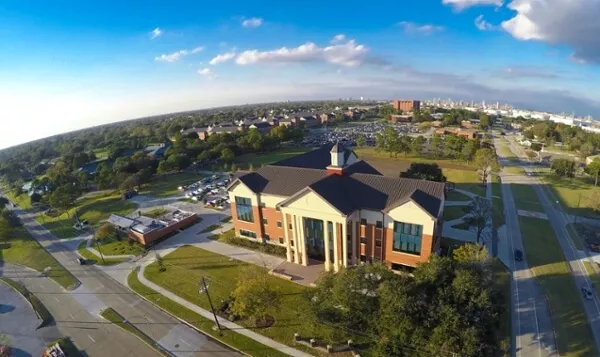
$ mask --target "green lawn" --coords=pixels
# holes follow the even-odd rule
[[[576,178],[569,179],[560,177],[549,173],[539,174],[543,180],[550,188],[566,210],[573,214],[595,218],[599,217],[598,213],[591,208],[591,200],[596,190],[600,190],[600,188],[594,187],[594,182],[592,179]]]
[[[219,301],[227,299],[236,286],[237,279],[243,277],[243,272],[252,266],[249,264],[191,246],[184,246],[163,257],[167,270],[161,273],[157,263],[149,264],[144,273],[146,278],[185,299],[205,309],[211,308],[205,295],[198,294],[198,283],[202,277],[206,278],[210,287],[212,301]],[[268,283],[280,293],[281,302],[279,307],[268,312],[276,319],[274,325],[264,329],[253,329],[257,332],[284,344],[294,346],[292,339],[295,332],[299,332],[303,336],[313,336],[318,338],[324,330],[313,332],[303,318],[308,302],[303,295],[309,288],[275,277],[267,276]],[[248,327],[253,327],[246,320],[235,322]],[[300,349],[308,350],[302,346],[295,346]],[[328,328],[321,325],[320,329]]]
[[[175,195],[178,191],[178,187],[184,185],[188,185],[201,180],[206,177],[206,175],[191,173],[178,173],[174,174],[161,176],[155,176],[150,183],[144,186],[139,194],[151,196],[157,198],[164,198]]]
[[[470,201],[471,199],[470,197],[462,193],[453,190],[446,193],[446,201]]]
[[[595,347],[594,341],[579,294],[581,293],[575,283],[553,230],[548,220],[520,216],[519,218],[527,260],[548,301],[551,314],[552,324],[555,331],[558,353],[562,356],[597,356],[598,352]]]
[[[502,169],[506,172],[513,175],[524,175],[525,173],[523,168],[519,166],[506,166]]]
[[[66,289],[73,289],[78,283],[77,279],[61,265],[36,241],[30,235],[24,228],[18,228],[9,237],[3,237],[2,248],[0,248],[0,260],[10,263],[20,264],[31,268],[41,272],[49,266],[50,270],[46,275]]]
[[[125,320],[119,313],[112,308],[108,308],[99,313],[103,318],[111,322],[126,331],[132,334],[137,337],[149,346],[164,356],[170,357],[172,355],[165,351],[161,348],[148,336],[140,330],[130,323]]]
[[[518,157],[511,151],[508,143],[504,141],[501,141],[500,144],[496,145],[496,149],[499,156],[506,158],[511,161],[515,162],[519,161]]]
[[[22,193],[18,195],[13,195],[15,194],[7,190],[5,193],[12,202],[16,203],[19,207],[20,209],[24,210],[28,210],[32,208],[30,198],[27,193]]]
[[[144,252],[144,247],[138,243],[125,237],[120,240],[113,239],[105,242],[100,242],[97,248],[105,255],[138,255]]]
[[[208,319],[169,299],[142,284],[137,277],[137,270],[133,270],[128,277],[128,284],[131,289],[146,299],[177,317],[184,320],[197,329],[212,337],[245,353],[257,357],[287,357],[288,355],[277,350],[273,349],[247,337],[230,330],[223,330],[221,334],[213,330],[214,320]]]
[[[443,169],[443,173],[446,177],[448,182],[452,182],[456,184],[456,188],[468,191],[477,195],[485,197],[485,193],[486,189],[481,183],[479,174],[473,170],[449,169]]]
[[[445,222],[450,221],[463,217],[466,213],[466,206],[451,206],[447,207],[444,207],[443,216]]]
[[[89,230],[93,230],[99,227],[102,221],[106,220],[112,213],[123,215],[127,215],[136,209],[137,205],[129,200],[122,200],[118,194],[112,194],[108,196],[95,196],[85,197],[77,201],[77,214],[80,221],[88,220],[90,224]],[[49,216],[42,212],[35,219],[56,236],[60,238],[70,238],[75,237],[83,233],[73,229],[75,209],[71,209],[68,216],[66,212],[58,216],[54,217]]]
[[[111,265],[115,265],[123,262],[129,260],[126,258],[110,258],[106,256],[104,257],[104,261],[86,248],[87,241],[82,241],[78,247],[78,253],[85,259],[92,262],[97,265],[107,266]]]
[[[308,147],[290,147],[288,148],[281,148],[271,152],[261,153],[257,153],[247,154],[236,157],[235,162],[236,166],[241,169],[248,169],[251,163],[255,169],[259,169],[262,165],[266,165],[292,157],[306,152],[312,149]]]
[[[537,194],[535,190],[532,186],[528,185],[518,184],[512,184],[510,185],[515,203],[517,209],[538,212],[544,212],[543,208],[539,201]]]
[[[363,147],[361,148],[355,148],[354,151],[360,159],[365,159],[370,162],[370,159],[380,159],[399,163],[406,162],[436,163],[443,169],[450,168],[448,169],[471,170],[475,170],[475,166],[472,162],[468,162],[463,160],[455,160],[442,158],[438,159],[431,157],[427,157],[420,155],[403,154],[396,157],[390,157],[389,153],[381,151],[377,151],[372,147]]]

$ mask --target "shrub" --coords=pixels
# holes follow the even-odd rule
[[[267,254],[273,255],[281,257],[286,257],[287,251],[286,247],[274,245],[266,243],[262,243],[257,241],[252,241],[244,238],[232,236],[233,237],[227,237],[225,240],[226,243],[257,251],[261,251]]]
[[[115,228],[109,223],[105,223],[96,231],[95,235],[95,239],[99,241],[104,241],[112,239],[117,237],[117,232]]]

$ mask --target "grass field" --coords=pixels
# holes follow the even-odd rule
[[[292,157],[306,152],[312,149],[308,147],[290,147],[288,148],[281,148],[277,150],[272,152],[247,154],[236,157],[235,162],[236,166],[241,169],[248,169],[251,163],[255,170],[259,168],[263,165],[266,165]]]
[[[470,201],[471,199],[470,197],[462,193],[453,190],[446,193],[446,201]]]
[[[499,156],[506,158],[511,161],[515,162],[519,161],[518,157],[510,150],[509,144],[505,141],[501,141],[500,143],[496,145],[496,149]]]
[[[532,186],[520,184],[512,184],[510,185],[515,202],[516,208],[518,209],[537,212],[545,212],[542,206],[540,203],[536,192]]]
[[[77,201],[76,211],[80,221],[88,220],[90,224],[89,230],[93,230],[101,225],[101,222],[105,220],[113,213],[122,215],[126,215],[132,212],[138,206],[134,203],[126,200],[122,200],[119,195],[112,194],[108,196],[94,196],[84,197]],[[62,238],[70,238],[75,237],[83,233],[73,229],[75,209],[71,209],[68,216],[66,212],[58,216],[54,217],[49,216],[42,212],[37,215],[36,220],[57,237]]]
[[[78,247],[78,252],[82,257],[88,261],[93,262],[93,264],[105,266],[115,265],[123,262],[129,260],[126,258],[112,258],[105,256],[104,261],[86,248],[87,241],[82,241]]]
[[[206,296],[198,294],[198,282],[202,277],[206,278],[211,290],[211,297],[215,302],[227,299],[236,286],[237,278],[244,278],[244,272],[251,268],[263,270],[263,268],[258,267],[201,249],[191,246],[184,246],[163,257],[167,270],[161,273],[157,263],[149,264],[144,273],[146,278],[185,299],[205,309],[211,309]],[[317,331],[312,330],[303,317],[304,313],[308,308],[308,302],[303,295],[308,288],[296,284],[276,277],[268,276],[266,278],[271,287],[279,291],[281,300],[280,305],[277,309],[272,309],[268,313],[276,319],[273,326],[263,329],[254,329],[254,331],[287,345],[293,345],[292,341],[294,333],[298,332],[303,336],[313,336],[317,338],[323,334],[328,327],[321,325]],[[235,322],[248,327],[253,327],[246,320]],[[305,349],[299,346],[295,348]]]
[[[66,289],[73,289],[78,283],[77,279],[61,265],[36,241],[30,235],[24,228],[17,228],[13,234],[7,237],[3,237],[2,248],[0,248],[0,260],[10,263],[20,264],[41,272],[49,266],[50,270],[46,275]]]
[[[148,300],[182,320],[186,321],[195,328],[202,331],[206,334],[235,348],[255,357],[287,357],[288,355],[261,344],[254,340],[230,330],[225,329],[220,333],[213,330],[214,322],[212,319],[208,319],[169,299],[142,284],[137,277],[137,270],[133,270],[128,277],[128,284],[131,289],[141,296]]]
[[[451,221],[462,217],[466,214],[467,210],[466,211],[466,206],[451,206],[447,207],[444,207],[443,215],[444,221]]]
[[[520,166],[505,166],[503,170],[508,173],[514,175],[523,175],[525,174],[524,169]]]
[[[595,344],[580,297],[580,292],[574,281],[551,225],[547,220],[521,216],[519,218],[527,260],[548,301],[551,314],[552,324],[555,331],[558,353],[562,356],[597,356],[599,352],[595,349]]]
[[[16,195],[13,193],[7,190],[5,193],[11,201],[17,204],[20,209],[24,210],[28,210],[32,208],[31,203],[29,196],[25,193],[19,194],[21,195]]]
[[[102,253],[106,255],[136,255],[141,254],[144,250],[143,246],[138,243],[128,239],[127,236],[120,241],[115,239],[104,242],[99,242],[99,248]]]
[[[126,331],[132,334],[137,337],[149,346],[155,350],[162,355],[168,357],[172,355],[166,352],[156,344],[154,342],[150,337],[145,334],[140,330],[130,323],[125,320],[119,313],[112,308],[108,308],[99,313],[103,318],[111,322]]]
[[[456,188],[468,191],[477,195],[485,197],[485,193],[486,189],[483,185],[482,187],[479,175],[475,170],[469,170],[455,169],[448,168],[443,170],[443,174],[447,177],[447,181],[452,182],[456,184]]]
[[[576,178],[569,179],[559,177],[553,174],[548,173],[544,173],[540,175],[542,179],[548,186],[559,200],[563,207],[570,213],[588,217],[596,218],[600,217],[600,214],[594,211],[591,207],[591,200],[595,192],[600,190],[600,187],[594,187],[594,182],[592,179]]]
[[[188,185],[201,180],[206,177],[206,175],[191,173],[178,173],[176,174],[160,176],[155,176],[150,183],[144,186],[140,193],[140,194],[158,198],[163,198],[172,196],[179,192],[178,187],[182,185]]]

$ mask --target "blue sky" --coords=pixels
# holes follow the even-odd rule
[[[4,126],[28,129],[0,131],[0,148],[70,130],[141,116],[216,106],[268,101],[352,97],[426,99],[436,97],[509,102],[522,107],[589,114],[600,118],[600,58],[600,0],[441,0],[352,2],[311,0],[293,3],[269,1],[227,1],[209,4],[199,1],[81,1],[3,0],[0,4],[0,120]]]

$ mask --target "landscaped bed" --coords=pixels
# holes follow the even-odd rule
[[[558,353],[562,356],[597,356],[598,353],[580,296],[581,293],[572,276],[568,264],[564,259],[564,255],[559,245],[553,229],[547,220],[520,216],[519,218],[527,260],[548,301],[552,320],[552,324],[555,331]]]
[[[204,277],[208,282],[212,301],[228,300],[231,293],[236,287],[237,279],[243,277],[243,273],[249,268],[264,269],[192,246],[183,246],[163,258],[166,271],[160,272],[160,264],[156,262],[148,266],[144,273],[145,277],[156,284],[209,311],[210,306],[205,294],[198,294],[198,282]],[[236,323],[253,328],[255,332],[262,334],[277,341],[313,353],[317,352],[301,345],[296,345],[292,342],[294,333],[298,332],[302,336],[311,336],[318,339],[324,332],[315,331],[303,317],[308,308],[308,302],[304,295],[308,288],[299,285],[285,280],[270,276],[266,276],[268,284],[280,293],[280,302],[279,307],[269,312],[275,320],[273,326],[266,328],[256,328],[247,320],[238,320]],[[328,329],[322,325],[319,329]]]
[[[127,258],[112,258],[108,256],[104,256],[104,260],[100,257],[97,256],[86,248],[87,241],[82,241],[78,247],[78,252],[82,257],[88,261],[98,265],[113,265],[121,263],[130,259]]]
[[[206,238],[213,240],[217,240],[224,243],[233,245],[238,246],[249,249],[262,252],[264,253],[281,257],[286,257],[287,252],[285,247],[266,243],[264,244],[257,241],[252,241],[245,238],[237,237],[235,235],[235,231],[232,229],[220,234],[212,235]]]

